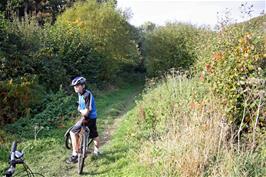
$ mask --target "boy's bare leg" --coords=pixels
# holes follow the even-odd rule
[[[94,152],[98,152],[97,153],[99,152],[100,142],[99,137],[97,137],[93,139],[94,141]]]
[[[79,139],[79,134],[78,133],[76,134],[72,132],[70,132],[71,139],[72,141],[72,145],[73,151],[72,155],[77,155],[77,153],[79,150],[79,144],[80,146]]]

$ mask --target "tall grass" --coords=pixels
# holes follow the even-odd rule
[[[140,101],[137,106],[138,122],[141,128],[143,145],[140,149],[138,158],[140,162],[145,164],[151,176],[263,176],[265,173],[265,143],[265,138],[260,141],[255,151],[247,148],[242,148],[238,150],[234,132],[232,132],[232,125],[226,122],[226,117],[225,108],[210,90],[208,84],[201,82],[198,78],[188,79],[187,76],[174,74],[168,75],[166,79],[152,89],[146,89],[147,93],[143,95],[143,101]],[[246,140],[245,143],[250,143]]]

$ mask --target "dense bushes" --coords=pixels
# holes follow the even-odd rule
[[[56,94],[51,93],[45,97],[45,98],[42,102],[43,106],[43,110],[40,112],[37,110],[33,110],[37,113],[35,115],[30,118],[32,119],[24,118],[20,119],[16,121],[16,122],[12,124],[6,125],[6,129],[12,134],[13,133],[22,137],[26,138],[32,138],[34,137],[33,133],[34,129],[36,131],[40,130],[44,128],[46,129],[57,128],[64,128],[66,125],[65,121],[75,117],[77,113],[76,109],[76,105],[75,103],[76,99],[72,96],[66,96],[66,94],[63,90],[59,90]],[[35,109],[37,108],[35,105]]]
[[[6,123],[10,123],[16,120],[22,116],[27,115],[31,112],[32,108],[36,106],[41,102],[44,95],[44,89],[39,85],[37,76],[33,74],[33,69],[30,54],[31,49],[29,49],[29,45],[28,41],[23,40],[23,35],[17,31],[14,31],[15,27],[5,20],[1,19],[1,35],[0,58],[1,63],[0,72],[0,92],[1,98],[0,103],[1,107],[0,120],[0,125],[4,125]]]
[[[138,125],[141,130],[138,137],[143,144],[138,156],[141,163],[146,165],[147,169],[151,169],[150,176],[261,176],[265,173],[265,125],[266,97],[265,92],[266,88],[265,73],[265,52],[263,26],[266,16],[264,15],[243,23],[222,26],[216,33],[203,30],[198,34],[197,47],[193,49],[195,64],[190,68],[191,74],[184,76],[170,77],[164,80],[153,89],[148,89],[147,93],[143,95],[143,100],[138,103],[135,115],[138,119]],[[179,67],[179,61],[175,64],[175,56],[165,54],[170,53],[166,48],[159,50],[161,46],[160,42],[153,42],[153,47],[157,49],[146,58],[148,74],[154,73],[150,68],[163,68],[162,71],[166,71],[170,66]],[[169,47],[179,39],[160,37],[165,35],[161,34],[155,41],[165,41],[175,39],[171,42],[166,43]],[[167,67],[163,67],[167,64],[166,59],[173,62]],[[163,56],[159,58],[150,59],[150,56]],[[183,50],[176,48],[177,53]],[[156,33],[156,29],[148,35]]]
[[[42,27],[37,26],[35,21],[27,20],[24,22],[15,21],[8,24],[9,32],[5,32],[7,37],[5,45],[1,46],[1,52],[6,56],[0,57],[3,64],[1,71],[1,79],[3,80],[18,77],[27,74],[37,74],[40,78],[40,83],[46,86],[65,84],[69,79],[73,75],[83,74],[90,78],[95,82],[104,80],[107,81],[114,80],[115,75],[122,70],[124,66],[132,65],[136,65],[139,55],[138,49],[134,40],[135,36],[133,27],[127,23],[126,14],[115,9],[113,3],[105,3],[99,4],[95,2],[87,2],[83,3],[77,3],[74,7],[67,10],[63,15],[59,17],[55,25]],[[54,83],[50,78],[56,79],[56,75],[59,78]]]
[[[197,45],[199,41],[200,33],[201,30],[191,25],[178,23],[171,24],[167,24],[166,26],[158,27],[154,29],[149,31],[145,34],[144,41],[145,66],[147,70],[147,74],[150,76],[158,76],[166,71],[171,68],[177,68],[188,69],[193,63],[197,57],[196,51]]]
[[[6,34],[5,35],[6,26],[4,18],[2,14],[0,12],[0,38],[1,46],[3,42]]]
[[[13,79],[15,91],[18,85],[23,85],[23,89],[29,90],[30,94],[24,93],[34,102],[34,92],[40,92],[51,91],[56,92],[61,87],[68,88],[71,77],[78,75],[84,75],[88,80],[89,84],[93,83],[97,84],[116,81],[117,74],[126,71],[136,65],[139,55],[138,49],[134,40],[136,37],[133,32],[134,28],[127,23],[126,14],[115,9],[114,4],[110,3],[82,2],[84,3],[78,3],[59,17],[57,22],[53,25],[39,26],[33,19],[25,19],[25,21],[20,21],[6,22],[1,15],[0,22],[1,43],[0,50],[0,55],[1,65],[0,72],[1,88],[0,93],[6,101],[2,106],[6,109],[1,110],[1,123],[11,122],[21,116],[25,115],[25,109],[30,110],[30,104],[24,104],[23,99],[15,103],[22,109],[13,109],[12,106],[12,100],[18,96],[11,91],[14,87],[5,89],[9,82]],[[24,85],[25,81],[33,84],[31,85]],[[12,109],[14,116],[8,113]],[[33,89],[38,88],[38,90]]]
[[[245,117],[243,123],[250,127],[256,116],[258,108],[265,97],[265,79],[262,78],[265,73],[265,54],[263,31],[263,23],[266,17],[265,15],[253,19],[247,22],[236,24],[225,25],[225,22],[221,22],[219,30],[215,32],[202,28],[196,28],[190,25],[180,24],[167,24],[161,27],[155,27],[147,31],[144,35],[144,45],[145,65],[148,76],[159,76],[171,68],[177,68],[182,70],[186,69],[190,69],[191,73],[196,76],[199,74],[202,80],[211,83],[211,87],[215,91],[216,95],[225,106],[226,104],[227,120],[239,126],[243,117]],[[259,114],[263,114],[265,108],[259,108]],[[265,125],[265,120],[261,119],[258,124]]]
[[[215,37],[210,38],[210,42],[209,45],[203,44],[202,46],[205,50],[205,52],[200,53],[198,62],[196,64],[198,70],[201,70],[201,79],[202,79],[210,83],[213,89],[219,97],[221,101],[226,107],[227,116],[229,121],[239,125],[243,119],[244,123],[252,127],[251,123],[254,122],[257,114],[262,115],[265,110],[263,110],[262,104],[265,100],[265,79],[263,79],[263,60],[263,55],[265,51],[263,37],[263,22],[266,16],[264,15],[242,24],[237,24],[221,28]],[[262,119],[258,122],[265,125],[265,120]]]
[[[11,79],[6,81],[0,81],[0,96],[1,94],[0,106],[1,110],[0,115],[1,119],[0,120],[0,125],[4,125],[6,123],[10,123],[16,120],[20,117],[24,115],[26,115],[30,113],[32,109],[40,104],[44,96],[43,88],[40,87],[37,83],[38,83],[36,78],[35,77],[31,78],[27,77],[22,77],[20,78],[15,80]]]

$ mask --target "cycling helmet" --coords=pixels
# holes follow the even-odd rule
[[[86,80],[84,77],[80,76],[79,76],[77,77],[76,77],[72,80],[71,85],[72,86],[74,86],[80,84],[85,84]]]

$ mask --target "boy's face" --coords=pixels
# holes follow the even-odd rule
[[[77,84],[79,85],[75,85],[74,88],[75,92],[78,93],[82,93],[85,86],[83,85]]]

